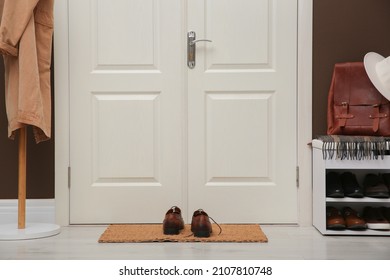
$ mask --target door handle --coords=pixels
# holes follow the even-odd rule
[[[196,43],[204,41],[205,42],[212,42],[212,40],[206,39],[196,39],[196,35],[195,31],[189,31],[187,34],[187,64],[190,69],[192,69],[195,67],[196,63],[195,64],[196,58]]]

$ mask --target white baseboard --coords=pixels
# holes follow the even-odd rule
[[[55,199],[26,199],[26,222],[31,223],[55,223]],[[17,223],[18,215],[18,203],[17,199],[4,199],[0,201],[0,224]]]

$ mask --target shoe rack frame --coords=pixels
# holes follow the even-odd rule
[[[322,235],[367,235],[390,236],[390,231],[381,231],[368,229],[364,231],[344,230],[330,230],[326,229],[326,206],[333,206],[341,210],[343,207],[348,206],[362,213],[362,209],[367,206],[378,207],[385,206],[390,208],[390,199],[363,197],[365,198],[330,198],[326,197],[326,174],[328,170],[331,170],[342,173],[342,172],[349,171],[355,174],[359,183],[362,186],[364,175],[368,173],[390,173],[390,156],[386,156],[382,159],[352,160],[342,159],[323,159],[322,146],[323,142],[319,140],[312,140],[313,154],[312,152],[313,160],[312,162],[313,166],[313,225]]]

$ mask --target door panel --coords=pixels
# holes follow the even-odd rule
[[[71,0],[69,4],[70,30],[71,145],[71,166],[70,215],[71,223],[153,222],[160,221],[162,213],[173,204],[179,204],[182,200],[182,82],[181,59],[176,52],[182,48],[181,33],[181,6],[179,1],[135,0],[116,0],[114,5],[110,0],[86,1]]]
[[[208,210],[220,222],[247,223],[245,222],[293,223],[297,222],[296,157],[296,36],[297,1],[287,0],[283,1],[259,0],[217,0],[203,1],[189,0],[189,30],[198,31],[197,38],[207,38],[213,42],[197,42],[197,56],[196,67],[188,72],[189,78],[189,209],[203,208]]]
[[[130,69],[157,69],[158,53],[158,42],[159,32],[158,27],[159,3],[154,0],[115,0],[115,6],[112,1],[101,0],[92,2],[92,17],[94,28],[94,33],[96,44],[95,52],[98,66],[102,67],[112,66]]]
[[[92,160],[94,173],[93,178],[94,182],[92,186],[122,186],[126,181],[128,185],[138,184],[142,182],[144,186],[161,186],[159,179],[159,164],[158,166],[160,152],[159,141],[159,130],[160,126],[159,119],[159,94],[150,94],[146,93],[140,94],[125,93],[121,94],[113,93],[92,93],[93,99],[92,111],[93,143],[92,150],[93,148]]]
[[[296,78],[297,0],[170,0],[95,0],[85,1],[69,0],[70,74],[70,161],[72,173],[70,195],[71,223],[160,223],[166,210],[173,205],[181,206],[186,222],[190,222],[193,211],[201,207],[219,222],[232,223],[295,223],[297,213],[296,162]],[[189,30],[196,31],[197,39],[208,38],[213,42],[196,42],[196,67],[190,70],[186,64],[186,35]]]
[[[221,0],[206,0],[203,9],[199,12],[204,12],[204,23],[205,37],[212,38],[213,43],[205,55],[207,63],[206,64],[208,70],[215,69],[240,69],[263,68],[263,64],[268,64],[269,39],[269,0],[247,0],[243,1]]]
[[[263,132],[268,130],[268,114],[269,112],[267,98],[261,94],[235,93],[221,93],[219,94],[211,93],[206,95],[206,132],[206,146],[209,150],[206,161],[207,171],[207,180],[210,182],[216,182],[225,178],[251,178],[251,180],[264,177],[268,175],[268,156],[264,157],[267,153],[268,141]]]

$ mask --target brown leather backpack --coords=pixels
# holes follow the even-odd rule
[[[330,89],[328,97],[328,105],[327,120],[328,126],[327,133],[330,135],[352,135],[375,136],[390,136],[390,103],[374,86],[369,79],[362,62],[350,62],[348,63],[339,63],[335,65]]]

